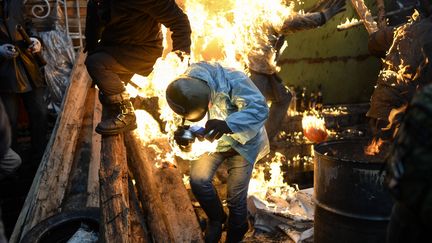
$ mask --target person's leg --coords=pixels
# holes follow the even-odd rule
[[[100,90],[105,96],[116,95],[121,93],[125,90],[125,86],[124,82],[126,82],[129,80],[121,80],[127,77],[131,78],[133,75],[133,73],[119,63],[118,63],[116,59],[109,54],[105,52],[95,52],[87,57],[85,64],[89,74]]]
[[[10,148],[1,160],[0,158],[0,181],[6,177],[13,174],[19,167],[20,166],[22,162],[20,156],[11,149]]]
[[[125,90],[124,80],[132,78],[133,73],[116,61],[116,59],[107,53],[103,52],[97,52],[89,56],[88,56],[85,63],[89,74],[100,90],[100,99],[104,109],[110,112],[103,112],[108,115],[103,116],[101,121],[96,128],[96,132],[105,135],[114,135],[126,131],[135,129],[137,126],[133,107],[128,94]]]
[[[16,151],[17,147],[17,127],[19,107],[18,98],[17,94],[11,93],[1,93],[0,96],[1,98],[10,122],[12,134],[12,141],[11,148],[15,149]]]
[[[247,161],[240,155],[236,152],[232,152],[232,154],[226,161],[228,170],[227,193],[227,198],[229,211],[228,228],[226,243],[236,243],[241,241],[248,229],[247,212],[247,195],[249,182],[252,174],[253,165]]]
[[[288,109],[292,98],[292,95],[288,88],[283,84],[281,79],[276,75],[278,74],[273,74],[269,80],[272,88],[273,96],[271,106],[269,110],[269,117],[265,125],[269,140],[271,141],[277,134],[281,129],[282,124],[287,114]]]
[[[44,153],[47,142],[48,126],[48,108],[44,98],[45,88],[35,88],[31,91],[26,93],[21,94],[27,112],[29,116],[31,137],[31,140],[33,159],[35,163],[39,163]]]
[[[2,215],[1,208],[0,206],[0,243],[7,243],[7,240],[5,236],[3,223],[2,221],[2,217],[1,219]]]
[[[282,123],[286,115],[292,96],[290,92],[281,82],[281,81],[276,74],[268,75],[252,72],[250,77],[253,82],[261,92],[267,101],[271,101],[271,105],[269,111],[269,116],[267,120],[265,125],[268,137],[270,141],[276,136],[278,132],[281,128]]]
[[[210,154],[204,154],[200,159],[191,162],[190,179],[190,183],[193,194],[198,201],[209,219],[208,222],[205,235],[205,242],[218,242],[221,236],[222,230],[222,225],[225,221],[226,217],[223,207],[216,190],[212,183],[213,176],[214,176],[219,165],[223,162],[224,158],[220,153],[212,153]]]

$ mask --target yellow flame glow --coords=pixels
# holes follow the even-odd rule
[[[297,189],[288,185],[284,180],[283,174],[281,169],[282,163],[286,161],[285,156],[280,153],[276,152],[274,157],[271,160],[266,166],[259,166],[254,170],[252,178],[249,184],[248,195],[254,195],[260,199],[266,201],[268,196],[278,197],[287,200],[294,198]],[[270,179],[268,180],[265,179],[265,167],[270,168]]]
[[[213,60],[238,69],[243,70],[248,62],[248,55],[253,52],[257,52],[262,51],[262,47],[270,44],[269,35],[273,31],[281,28],[286,18],[294,12],[292,11],[293,5],[287,5],[284,1],[278,0],[222,0],[218,1],[204,0],[187,0],[185,3],[185,9],[190,19],[192,30],[192,60],[197,61],[204,60],[209,61]]]
[[[176,54],[167,52],[171,46],[169,41],[164,41],[165,51],[163,57],[159,58],[154,66],[153,72],[147,77],[136,75],[132,78],[131,83],[126,87],[131,96],[154,97],[159,97],[159,106],[162,120],[167,122],[166,132],[171,135],[181,123],[181,118],[174,114],[167,104],[165,97],[165,89],[173,80],[187,69],[189,62],[206,61],[217,61],[227,66],[233,67],[244,71],[248,63],[248,56],[252,53],[265,54],[260,53],[265,46],[270,45],[269,35],[282,27],[283,23],[293,12],[293,4],[287,5],[284,0],[222,0],[218,1],[208,0],[186,0],[178,4],[184,8],[190,21],[192,30],[192,51],[191,56],[181,60]],[[197,141],[193,144],[192,153],[184,153],[172,142],[174,153],[185,159],[193,159],[205,152],[215,151],[217,143],[201,142]],[[155,135],[163,136],[155,132],[158,126],[151,122],[152,125],[139,126],[140,134],[147,139]],[[146,116],[138,123],[148,123],[151,117]],[[169,31],[163,27],[164,38],[170,35]]]

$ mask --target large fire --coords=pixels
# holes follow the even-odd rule
[[[286,19],[292,14],[293,4],[287,4],[282,0],[223,0],[219,1],[205,0],[187,0],[183,2],[179,1],[179,5],[183,7],[189,18],[192,30],[192,50],[191,55],[181,60],[175,53],[169,53],[158,59],[151,74],[147,77],[136,75],[131,79],[131,83],[127,86],[127,90],[133,97],[138,95],[142,97],[159,97],[159,107],[161,115],[161,119],[167,123],[165,133],[172,134],[181,124],[181,118],[173,113],[166,102],[165,95],[165,90],[169,83],[185,71],[188,66],[189,62],[206,61],[217,61],[228,66],[244,71],[248,63],[248,55],[254,52],[261,52],[263,46],[270,45],[269,35],[281,27]],[[205,141],[196,141],[193,145],[191,152],[187,153],[182,151],[172,142],[174,153],[185,159],[193,159],[205,152],[215,151],[216,144]],[[141,136],[147,139],[155,132],[157,126],[139,126]],[[140,123],[147,122],[151,117],[146,116],[145,119],[139,119]],[[164,41],[167,51],[170,47],[169,41]],[[168,36],[167,29],[163,28],[164,36]],[[162,132],[159,137],[164,136]]]

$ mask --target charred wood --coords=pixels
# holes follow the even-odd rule
[[[142,198],[141,199],[142,206],[147,216],[147,221],[149,225],[149,229],[155,242],[203,242],[201,231],[189,197],[178,169],[172,166],[168,166],[156,167],[156,158],[171,151],[167,140],[162,138],[145,143],[139,138],[136,132],[133,132],[125,134],[125,142],[128,154],[128,159],[129,167],[136,181],[136,185]]]
[[[111,242],[116,243],[129,242],[130,228],[128,218],[129,217],[128,174],[126,158],[126,151],[123,140],[123,135],[106,136],[102,137],[102,153],[101,166],[99,171],[100,189],[101,224],[100,227],[101,235],[103,242]]]

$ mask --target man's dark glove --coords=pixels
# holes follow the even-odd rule
[[[192,143],[195,141],[195,136],[188,130],[189,128],[189,126],[180,126],[174,133],[174,139],[179,146],[181,150],[187,152],[191,150]]]
[[[230,129],[225,121],[216,119],[210,119],[212,120],[208,120],[205,126],[204,134],[206,134],[205,137],[207,140],[212,141],[216,140],[223,136],[224,134],[228,134],[232,133],[232,130]]]
[[[325,19],[326,22],[331,18],[337,14],[346,10],[345,6],[346,4],[346,0],[329,0],[327,1],[326,1],[323,7],[324,7],[321,11],[322,15],[324,15]]]

